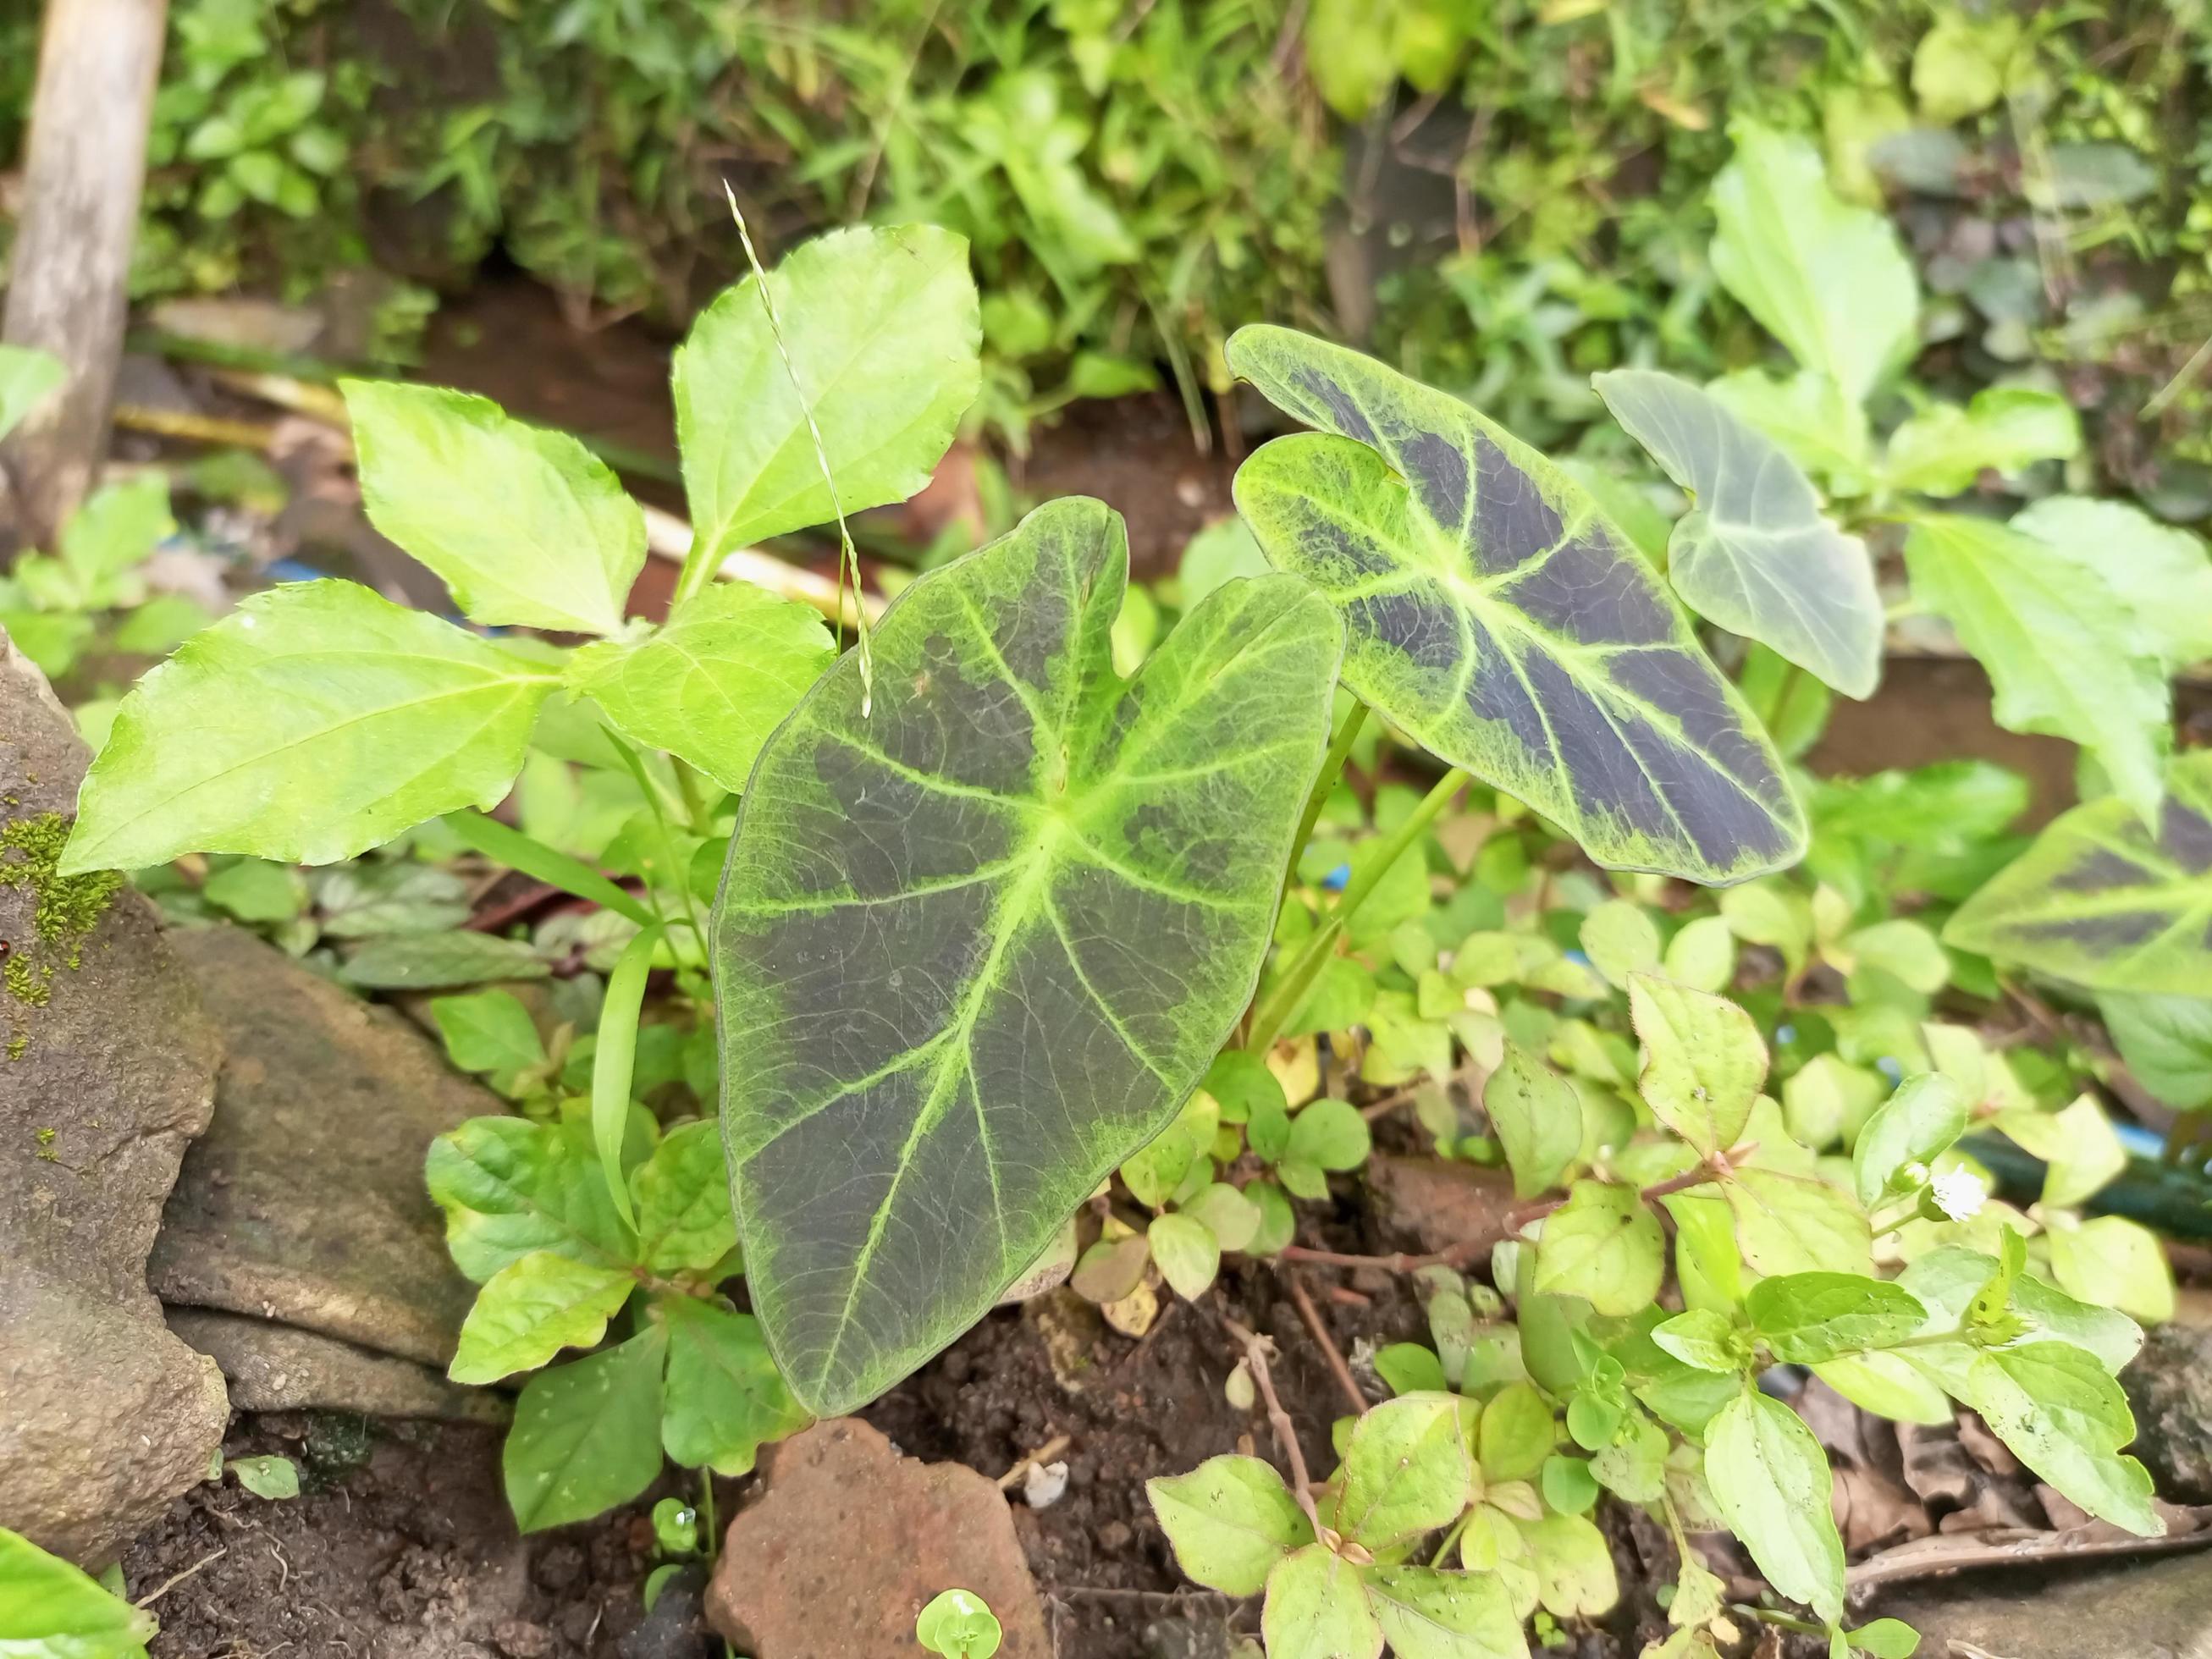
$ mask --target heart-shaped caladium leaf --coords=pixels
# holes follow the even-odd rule
[[[866,1401],[953,1340],[1036,1258],[1100,1179],[1175,1118],[1248,1004],[1265,952],[1294,831],[1325,746],[1341,630],[1333,608],[1304,583],[1279,574],[1230,582],[1204,599],[1131,680],[1115,675],[1109,635],[1127,586],[1127,541],[1116,514],[1078,498],[1041,507],[1006,537],[913,583],[875,630],[873,703],[865,715],[859,662],[848,654],[817,684],[763,749],[741,807],[714,921],[725,1134],[751,1296],[780,1365],[805,1406],[829,1415]]]
[[[1308,577],[1342,611],[1347,628],[1344,682],[1379,713],[1438,756],[1528,802],[1568,830],[1598,862],[1719,885],[1793,864],[1804,849],[1805,823],[1773,747],[1735,690],[1705,656],[1663,582],[1568,475],[1465,404],[1357,353],[1273,326],[1241,329],[1228,346],[1231,366],[1284,410],[1324,431],[1277,439],[1253,454],[1236,476],[1237,502],[1277,568]]]

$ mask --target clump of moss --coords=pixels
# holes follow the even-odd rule
[[[27,1031],[18,1030],[9,1038],[5,1049],[5,1059],[9,1061],[20,1060],[27,1050],[29,1037]]]
[[[69,834],[70,823],[60,813],[48,813],[0,823],[0,888],[27,889],[33,894],[33,941],[15,941],[0,977],[9,993],[26,1005],[44,1006],[50,999],[52,979],[59,968],[75,971],[82,965],[82,947],[107,911],[123,882],[119,872],[97,872],[64,877],[57,870]]]

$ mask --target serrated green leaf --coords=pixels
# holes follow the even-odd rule
[[[1932,996],[1949,983],[1951,966],[1935,933],[1917,921],[1893,919],[1852,932],[1825,952],[1838,966],[1855,975],[1863,966],[1884,971],[1921,996]]]
[[[2135,1436],[2135,1425],[2125,1395],[2094,1355],[2065,1341],[2031,1341],[1983,1352],[1974,1358],[1955,1394],[1975,1410],[2021,1462],[2086,1511],[2142,1536],[2160,1536],[2166,1528],[2152,1505],[2152,1480],[2139,1461],[2118,1453]]]
[[[544,1365],[564,1347],[591,1348],[603,1338],[608,1321],[622,1308],[638,1282],[628,1268],[594,1266],[550,1250],[539,1250],[507,1263],[485,1282],[462,1326],[449,1376],[459,1383],[482,1384]]]
[[[1573,1088],[1513,1042],[1507,1042],[1502,1064],[1484,1084],[1483,1104],[1506,1154],[1517,1198],[1530,1199],[1553,1187],[1579,1152],[1583,1128],[1580,1105]]]
[[[617,1346],[537,1374],[518,1396],[502,1457],[505,1492],[519,1528],[526,1534],[590,1518],[640,1495],[661,1471],[662,1369],[668,1340],[657,1323]]]
[[[1825,1454],[1810,1428],[1787,1405],[1748,1389],[1722,1409],[1706,1427],[1705,1477],[1729,1526],[1775,1589],[1832,1623],[1841,1617],[1844,1582],[1844,1547],[1829,1506],[1832,1481]]]
[[[1969,490],[1984,468],[2008,474],[2039,460],[2070,459],[2082,444],[2080,422],[2072,407],[2057,394],[2030,388],[1991,386],[1978,392],[1966,408],[1941,402],[1901,423],[1889,440],[1882,465],[1889,488],[1949,497]]]
[[[1268,1577],[1262,1613],[1262,1638],[1270,1659],[1379,1659],[1385,1637],[1371,1610],[1357,1568],[1323,1545],[1315,1542],[1296,1551],[1277,1565]]]
[[[282,586],[245,599],[232,614],[195,635],[127,694],[80,793],[78,822],[62,858],[62,873],[157,865],[188,851],[240,853],[289,863],[331,863],[384,842],[423,820],[460,807],[496,805],[520,768],[534,714],[556,681],[548,671],[433,617],[395,605],[352,582],[321,580]]]
[[[2174,761],[2154,834],[2124,800],[2112,796],[2076,807],[2047,826],[2028,849],[1969,899],[1944,928],[1945,943],[2104,991],[2198,996],[2212,979],[2212,751],[2199,751]]]
[[[1186,617],[1129,683],[1111,672],[1108,635],[1127,577],[1120,520],[1097,503],[1068,499],[1039,510],[1008,537],[915,581],[876,629],[873,712],[862,715],[860,664],[848,656],[818,682],[765,749],[741,808],[714,921],[725,1127],[752,1297],[793,1393],[823,1413],[868,1400],[966,1328],[1037,1255],[1102,1176],[1175,1117],[1248,1004],[1267,945],[1296,820],[1324,747],[1340,633],[1330,608],[1291,579],[1230,583]],[[818,964],[832,958],[849,966],[826,982]]]
[[[1392,1651],[1403,1659],[1524,1659],[1529,1650],[1507,1589],[1494,1575],[1443,1571],[1419,1565],[1373,1566],[1362,1570],[1370,1607]]]
[[[2106,769],[2118,795],[2144,815],[2154,814],[2161,793],[2160,769],[2169,742],[2170,690],[2153,641],[2137,625],[2134,611],[2101,575],[2098,548],[2047,542],[1991,520],[1932,514],[1912,521],[1904,555],[1914,597],[1922,605],[1951,623],[1961,642],[1988,672],[1995,689],[1994,717],[2007,730],[2063,737],[2088,750]]]
[[[730,793],[741,792],[762,744],[835,656],[823,616],[805,605],[775,597],[748,583],[732,581],[714,585],[678,608],[664,626],[639,641],[607,641],[587,647],[571,659],[568,684],[593,699],[616,729],[642,745],[667,751],[701,770]]]
[[[1744,1260],[1759,1273],[1770,1275],[1821,1271],[1864,1274],[1871,1272],[1870,1225],[1863,1212],[1844,1193],[1819,1179],[1755,1167],[1738,1170],[1723,1187],[1736,1219],[1737,1238]]]
[[[461,610],[476,622],[611,635],[622,628],[629,590],[647,556],[643,516],[608,467],[574,437],[514,422],[489,399],[446,389],[366,380],[341,381],[358,453],[363,504],[375,527],[443,580]]]
[[[718,1125],[705,1121],[684,1124],[669,1132],[629,1178],[635,1211],[641,1264],[653,1273],[704,1272],[723,1261],[736,1244],[735,1224],[731,1209],[726,1164]]]
[[[1565,1205],[1546,1218],[1537,1249],[1535,1286],[1537,1291],[1582,1297],[1601,1314],[1626,1316],[1653,1304],[1664,1274],[1664,1237],[1658,1221],[1632,1188],[1577,1180]]]
[[[2058,549],[2072,549],[2092,560],[2098,580],[2119,598],[2169,673],[2212,657],[2212,560],[2203,540],[2186,530],[2162,524],[2130,503],[2062,495],[2045,497],[2025,508],[2010,521],[2012,529]]]
[[[1723,884],[1793,863],[1803,848],[1803,820],[1772,749],[1735,690],[1715,671],[1656,574],[1565,472],[1460,402],[1350,351],[1277,328],[1255,325],[1231,337],[1229,364],[1286,412],[1322,430],[1274,440],[1246,461],[1234,481],[1237,504],[1275,565],[1310,579],[1345,613],[1348,631],[1344,684],[1431,751],[1522,799],[1568,830],[1597,862]]]
[[[507,1078],[543,1062],[547,1055],[530,1012],[510,992],[492,990],[469,994],[433,998],[428,1005],[452,1064],[465,1071]]]
[[[94,1578],[11,1530],[0,1527],[0,1652],[26,1659],[140,1659],[158,1627],[154,1616],[112,1595]],[[0,357],[0,373],[5,372],[6,360]],[[5,396],[6,385],[0,381],[0,396]]]
[[[1382,1549],[1400,1540],[1450,1523],[1465,1510],[1472,1496],[1473,1466],[1461,1421],[1461,1402],[1449,1394],[1422,1393],[1401,1395],[1375,1407],[1357,1421],[1345,1450],[1343,1481],[1334,1515],[1338,1528],[1370,1550]]]
[[[980,386],[980,312],[963,237],[927,225],[836,230],[802,245],[767,276],[782,340],[771,330],[755,276],[723,292],[697,319],[673,363],[678,433],[695,537],[714,561],[757,540],[909,497],[925,486]],[[824,458],[836,491],[834,501],[823,478]]]
[[[1861,1130],[1852,1152],[1854,1183],[1861,1203],[1870,1207],[1881,1200],[1910,1164],[1929,1164],[1962,1135],[1968,1123],[1968,1103],[1955,1080],[1940,1072],[1910,1077],[1877,1109]]]
[[[1745,1304],[1753,1328],[1778,1359],[1790,1364],[1817,1364],[1848,1353],[1887,1348],[1919,1331],[1927,1318],[1927,1310],[1906,1291],[1896,1285],[1853,1274],[1817,1271],[1765,1278],[1753,1286]]]
[[[1814,1372],[1854,1405],[1890,1420],[1935,1425],[1951,1423],[1954,1414],[1948,1400],[1940,1387],[1911,1364],[1905,1356],[1887,1352],[1843,1356],[1813,1367]]]
[[[1632,975],[1628,989],[1632,1021],[1647,1054],[1638,1080],[1638,1091],[1660,1121],[1707,1157],[1730,1148],[1741,1134],[1767,1073],[1767,1051],[1750,1016],[1732,1002],[1649,975]]]
[[[1879,383],[1908,362],[1917,348],[1919,295],[1911,264],[1885,215],[1843,204],[1830,187],[1817,149],[1805,140],[1740,122],[1731,129],[1736,155],[1716,179],[1711,195],[1718,228],[1710,252],[1715,276],[1806,368],[1827,374],[1850,404],[1862,404]]]
[[[667,1348],[662,1441],[669,1457],[688,1468],[708,1468],[732,1478],[752,1471],[760,1446],[784,1438],[806,1425],[809,1416],[792,1398],[751,1316],[694,1297],[665,1297],[656,1304],[665,1322]]]
[[[1879,678],[1885,616],[1866,546],[1823,515],[1812,483],[1779,447],[1736,418],[1724,404],[1674,376],[1647,370],[1618,370],[1595,375],[1592,382],[1616,420],[1694,500],[1696,505],[1674,527],[1669,544],[1668,577],[1686,604],[1723,629],[1761,641],[1849,696],[1870,696]]]
[[[1742,1369],[1747,1357],[1735,1334],[1733,1322],[1712,1309],[1692,1309],[1663,1320],[1651,1330],[1651,1340],[1668,1354],[1696,1369],[1716,1373],[1730,1373]]]
[[[1244,1596],[1261,1593],[1272,1570],[1292,1552],[1313,1542],[1313,1530],[1277,1470],[1255,1458],[1225,1455],[1212,1457],[1185,1475],[1154,1478],[1146,1483],[1146,1496],[1182,1569],[1189,1577],[1229,1595]]]
[[[0,438],[3,438],[64,384],[68,373],[59,359],[42,350],[0,343]]]
[[[512,1262],[537,1250],[556,1250],[586,1264],[609,1267],[629,1261],[634,1248],[615,1211],[588,1141],[569,1127],[544,1125],[519,1118],[488,1116],[471,1119],[432,1141],[426,1160],[426,1180],[431,1198],[445,1210],[447,1249],[462,1274],[481,1285]]]

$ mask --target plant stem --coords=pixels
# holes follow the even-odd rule
[[[1282,894],[1285,898],[1296,883],[1298,867],[1315,827],[1365,721],[1368,712],[1365,703],[1354,700],[1352,708],[1338,728],[1319,771],[1299,822],[1283,883]]]
[[[1474,1509],[1471,1505],[1449,1528],[1431,1559],[1431,1568],[1440,1568],[1456,1544],[1471,1519]]]
[[[701,1496],[698,1512],[705,1547],[704,1553],[710,1576],[719,1552],[719,1540],[713,1482],[714,1472],[711,1467],[702,1467],[700,1471]]]
[[[1248,1049],[1264,1056],[1289,1018],[1299,1010],[1350,920],[1407,849],[1412,848],[1468,781],[1468,775],[1455,767],[1443,775],[1399,828],[1383,841],[1377,854],[1349,884],[1325,922],[1315,933],[1257,1011],[1247,1042]]]
[[[1319,1539],[1330,1535],[1321,1523],[1310,1488],[1310,1472],[1292,1422],[1275,1390],[1267,1358],[1269,1341],[1224,1314],[1221,1322],[1243,1346],[1244,1361],[1265,1404],[1273,1432],[1290,1467],[1293,1496]]]
[[[687,553],[672,591],[669,609],[672,614],[712,584],[716,572],[716,562],[712,555],[712,549],[702,533],[695,532],[690,549]]]

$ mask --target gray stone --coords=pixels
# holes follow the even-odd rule
[[[2114,1567],[2071,1568],[2056,1564],[1917,1584],[1881,1599],[1873,1611],[1903,1620],[1923,1633],[1918,1652],[1942,1659],[1978,1652],[2001,1659],[2201,1659],[2212,1650],[2212,1563],[2200,1553],[2166,1556]]]
[[[443,1370],[474,1291],[449,1262],[441,1217],[423,1186],[423,1160],[431,1139],[468,1118],[505,1110],[496,1096],[450,1070],[438,1049],[404,1017],[362,1001],[242,930],[222,927],[176,936],[226,1048],[212,1125],[187,1156],[148,1268],[155,1290],[172,1306],[217,1310],[301,1329]]]
[[[454,1383],[429,1366],[290,1326],[215,1310],[177,1307],[167,1310],[168,1326],[187,1344],[220,1364],[234,1409],[258,1412],[318,1409],[393,1418],[418,1417],[490,1423],[505,1422],[511,1413],[503,1398],[493,1393]]]
[[[146,1279],[147,1255],[187,1142],[208,1123],[218,1047],[187,975],[173,959],[153,907],[110,878],[56,878],[51,872],[89,757],[40,674],[0,635],[0,1522],[61,1555],[96,1568],[208,1469],[228,1418],[219,1370],[168,1333]]]
[[[2159,1495],[2173,1502],[2212,1503],[2212,1297],[2200,1291],[2184,1290],[2173,1321],[2148,1330],[2143,1349],[2121,1376],[2136,1418],[2138,1438],[2130,1449],[2151,1471]]]

